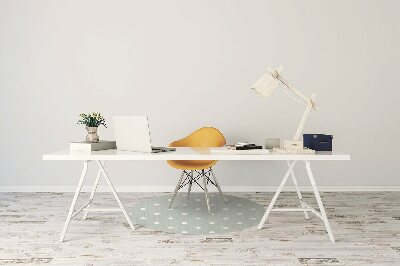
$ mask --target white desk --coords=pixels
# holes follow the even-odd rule
[[[160,153],[156,153],[152,154],[114,150],[109,150],[89,152],[81,152],[65,150],[43,155],[43,160],[79,161],[83,161],[83,169],[61,234],[60,241],[63,241],[71,219],[82,211],[85,211],[83,218],[85,220],[89,211],[122,211],[132,230],[135,229],[108,175],[105,170],[105,161],[145,161],[152,160],[156,161],[175,160],[218,160],[222,161],[226,160],[230,161],[234,160],[249,161],[286,161],[288,169],[264,215],[259,224],[258,229],[262,228],[271,211],[300,211],[304,212],[305,218],[308,219],[308,212],[312,212],[323,220],[331,241],[335,242],[315,181],[311,168],[311,161],[327,161],[350,160],[350,155],[341,153],[331,152],[316,152],[316,154],[278,154],[274,153],[264,154],[235,154],[235,152],[222,154],[213,152],[215,148],[210,149],[206,148],[177,148],[176,152]],[[293,169],[297,161],[303,161],[305,165],[320,211],[319,212],[303,201]],[[99,180],[102,175],[104,177],[119,205],[119,209],[96,209],[90,208]],[[301,208],[272,208],[290,175],[295,185]],[[90,196],[88,202],[75,211],[74,210],[83,182],[86,176],[88,165],[93,160],[97,165],[99,170]]]

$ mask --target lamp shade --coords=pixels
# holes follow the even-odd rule
[[[282,70],[282,68],[281,67],[276,70],[274,70],[268,69],[267,73],[264,74],[251,88],[251,89],[255,90],[258,94],[267,99],[272,96],[272,95],[277,87],[281,84],[281,82],[277,77]]]

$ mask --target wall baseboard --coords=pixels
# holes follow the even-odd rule
[[[76,187],[72,186],[2,186],[0,189],[0,193],[3,192],[75,192]],[[319,186],[319,191],[332,192],[363,191],[367,192],[394,191],[400,191],[400,186]],[[175,186],[116,186],[116,190],[119,192],[170,192],[174,190]],[[276,191],[277,186],[223,186],[222,189],[225,192],[272,192]],[[109,188],[106,186],[99,186],[97,190],[99,192],[110,192]],[[312,191],[311,186],[300,186],[301,191]],[[82,192],[91,192],[91,186],[82,186]],[[288,191],[294,191],[294,186],[288,186],[283,190]],[[202,189],[193,187],[192,191],[196,192],[200,192]],[[217,191],[214,187],[210,186],[210,191]]]

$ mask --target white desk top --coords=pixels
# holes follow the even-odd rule
[[[212,151],[219,148],[177,148],[177,150],[173,152],[155,153],[147,153],[123,151],[115,149],[89,152],[85,151],[71,151],[67,149],[43,155],[43,160],[114,160],[152,160],[156,161],[175,160],[252,160],[257,161],[280,160],[322,160],[326,161],[335,160],[350,160],[350,155],[336,152],[317,152],[314,154],[284,154],[271,152],[268,154],[235,154],[235,152],[223,153],[213,153]]]

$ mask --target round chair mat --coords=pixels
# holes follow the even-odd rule
[[[187,193],[178,193],[171,208],[167,209],[170,203],[170,195],[155,197],[143,201],[134,206],[129,213],[133,223],[138,224],[151,229],[172,233],[198,235],[219,234],[239,231],[257,225],[261,219],[265,211],[264,207],[254,202],[244,198],[228,195],[224,195],[228,201],[226,204],[218,193],[209,194],[211,214],[208,211],[204,193],[191,193],[189,199],[187,199]]]

